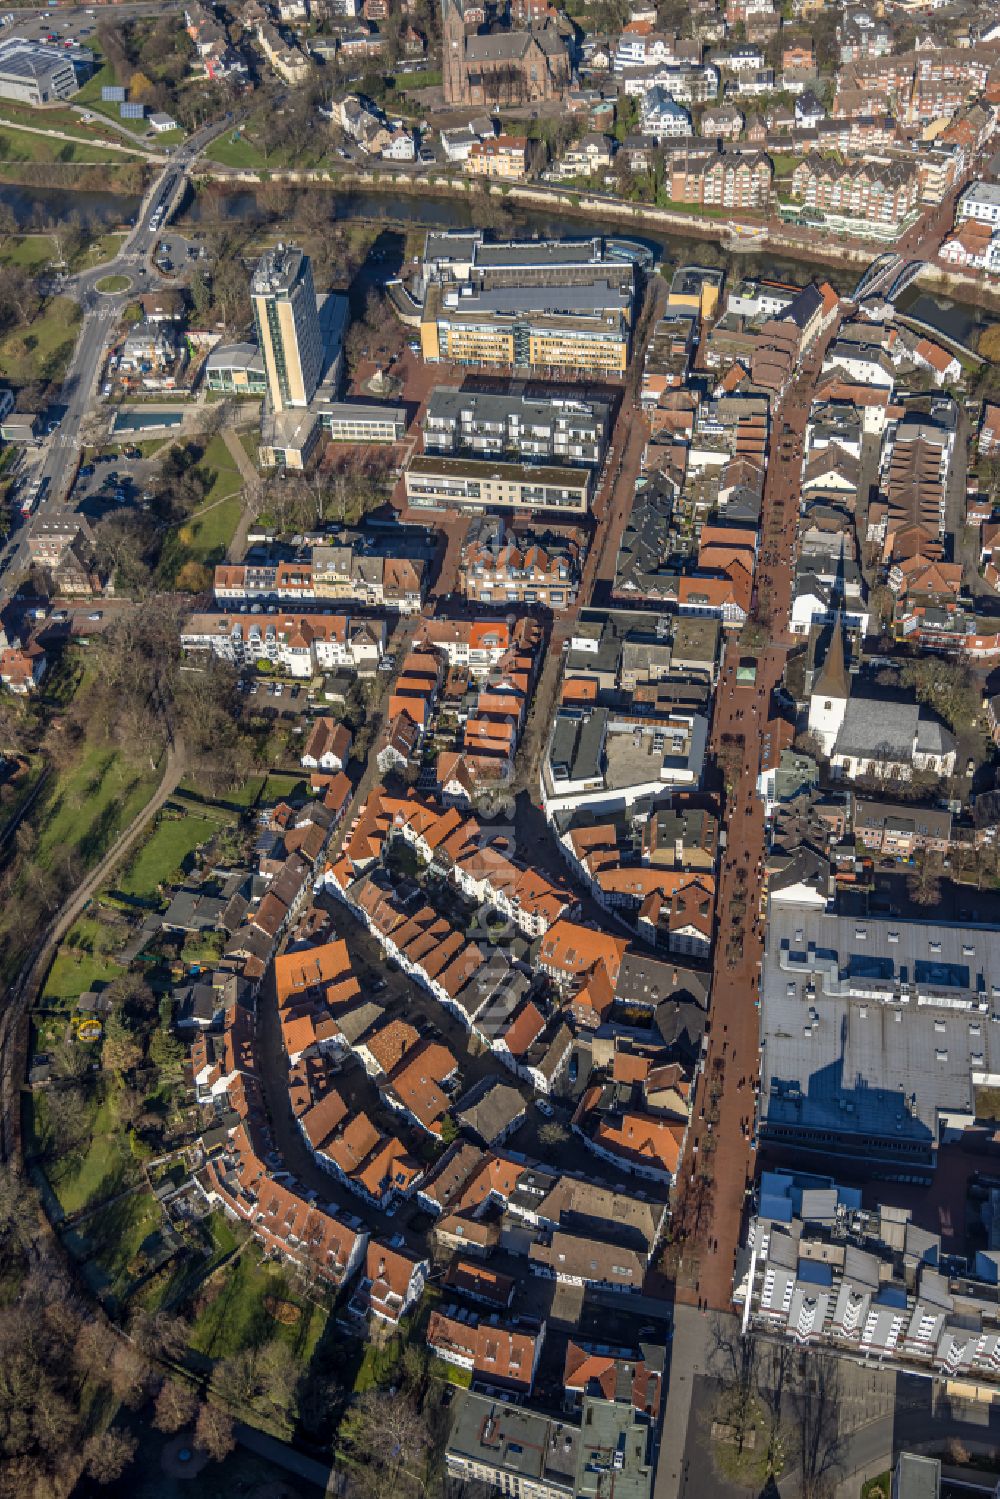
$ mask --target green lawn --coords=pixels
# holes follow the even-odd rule
[[[418,73],[396,75],[395,81],[397,92],[408,93],[425,88],[441,86],[443,76],[439,70],[426,70]]]
[[[96,455],[111,451],[117,459],[123,458],[126,449],[138,448],[143,458],[148,458],[176,439],[164,437],[133,440],[131,436],[125,438],[121,436],[104,441],[95,446],[85,446],[82,455],[84,462],[93,462]]]
[[[242,478],[222,436],[217,434],[209,441],[202,455],[201,465],[211,470],[215,476],[212,484],[205,498],[205,505],[238,492],[242,485]]]
[[[268,775],[263,794],[263,804],[268,805],[281,799],[289,799],[306,792],[308,785],[308,780],[304,775],[285,772],[272,772]]]
[[[237,1246],[238,1241],[224,1212],[212,1212],[204,1221],[204,1225],[217,1253],[223,1257],[233,1252]]]
[[[472,1371],[454,1365],[443,1359],[433,1358],[430,1363],[429,1368],[430,1376],[464,1389],[470,1389],[473,1375]]]
[[[50,235],[40,234],[26,234],[12,239],[5,244],[0,252],[0,259],[3,263],[17,265],[34,272],[39,271],[57,256],[55,245]]]
[[[130,1302],[152,1312],[167,1306],[180,1306],[194,1298],[200,1287],[209,1280],[218,1268],[235,1250],[239,1242],[224,1214],[220,1211],[211,1214],[199,1224],[191,1238],[202,1240],[207,1258],[191,1248],[135,1290]]]
[[[804,159],[800,156],[781,153],[774,153],[772,156],[775,178],[790,178],[798,165]]]
[[[76,332],[81,316],[79,305],[68,297],[55,297],[48,300],[35,320],[25,329],[12,329],[0,341],[0,368],[6,381],[16,385],[27,384],[39,379],[58,380],[63,377],[75,346]]]
[[[77,764],[58,777],[46,807],[46,814],[39,831],[38,859],[45,866],[61,848],[75,846],[84,864],[91,865],[105,852],[119,832],[133,819],[149,799],[159,780],[158,772],[150,767],[148,757],[137,766],[127,765],[120,752],[107,745],[90,741]]]
[[[137,1259],[141,1245],[164,1224],[162,1213],[151,1192],[142,1188],[101,1209],[65,1238],[76,1257],[88,1262],[88,1279],[92,1287],[118,1297],[143,1271],[144,1263]]]
[[[248,169],[262,169],[279,164],[274,156],[266,160],[262,152],[245,137],[234,133],[229,135],[224,134],[211,143],[203,154],[207,158],[225,166]]]
[[[251,775],[241,787],[226,791],[218,797],[204,795],[201,789],[188,778],[182,781],[178,790],[180,794],[207,805],[215,805],[219,802],[228,803],[244,808],[248,808],[255,803],[264,783],[264,777],[260,775]]]
[[[204,507],[189,518],[185,525],[185,531],[190,530],[191,536],[189,550],[197,560],[205,562],[221,560],[238,526],[242,509],[241,501],[236,494],[209,509]]]
[[[143,898],[154,897],[159,886],[180,874],[183,863],[194,850],[211,838],[220,826],[218,819],[189,815],[175,818],[161,813],[154,832],[138,852],[128,869],[118,882],[117,888],[125,894]]]
[[[127,289],[130,284],[130,277],[120,274],[113,274],[103,278],[96,283],[96,288],[98,292],[106,294],[113,294]]]
[[[667,198],[656,205],[670,211],[696,217],[716,219],[730,217],[732,213],[731,209],[692,203]]]
[[[87,268],[113,260],[120,253],[126,236],[122,233],[108,232],[96,236],[80,253],[74,260],[74,267]]]
[[[378,1347],[371,1342],[367,1343],[353,1383],[353,1394],[360,1395],[390,1383],[399,1361],[399,1353],[398,1340],[395,1339],[384,1348]]]
[[[279,150],[267,155],[245,134],[234,132],[220,136],[206,148],[203,156],[220,164],[234,168],[265,171],[292,165],[305,169],[321,165],[332,165],[322,133],[317,135],[318,147],[290,157],[288,150]]]
[[[220,561],[232,538],[240,519],[242,508],[240,495],[243,481],[222,437],[217,435],[207,444],[201,459],[201,466],[209,470],[213,477],[202,506],[186,520],[182,529],[186,550],[200,562]]]
[[[205,1305],[193,1322],[189,1342],[193,1349],[212,1359],[219,1359],[279,1337],[293,1348],[302,1367],[306,1367],[325,1326],[326,1312],[291,1292],[288,1278],[279,1267],[257,1263],[255,1246],[251,1243],[238,1258],[228,1264],[203,1291]],[[302,1312],[299,1322],[289,1325],[278,1323],[264,1304],[267,1297],[293,1302]]]
[[[118,81],[113,69],[105,62],[92,74],[74,96],[74,102],[89,109],[93,106],[101,104],[101,91],[104,86],[114,86]],[[117,104],[109,106],[117,112]]]
[[[110,1094],[102,1098],[90,1097],[86,1103],[91,1138],[80,1152],[61,1156],[47,1164],[46,1176],[64,1212],[71,1214],[104,1200],[129,1184],[134,1174],[134,1164],[125,1152],[125,1138],[119,1122],[114,1096]],[[36,1139],[44,1142],[47,1135],[45,1093],[34,1093],[32,1097],[32,1124]]]
[[[114,137],[104,129],[103,123],[84,124],[80,115],[70,108],[47,108],[40,110],[5,99],[0,104],[0,120],[9,124],[56,130],[78,136],[82,141],[96,143]]]
[[[123,973],[122,967],[110,956],[67,947],[65,941],[59,948],[46,981],[42,996],[43,1001],[74,1000],[81,994],[101,985],[105,985]]]
[[[0,163],[30,162],[48,164],[103,165],[128,159],[128,153],[85,142],[69,141],[21,130],[14,125],[0,125]]]
[[[115,85],[118,81],[113,69],[105,62],[88,80],[74,97],[74,103],[80,105],[121,125],[127,130],[135,132],[135,126],[140,134],[145,128],[142,121],[121,120],[118,102],[106,102],[101,99],[102,87]]]

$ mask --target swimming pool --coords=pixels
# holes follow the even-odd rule
[[[112,432],[137,432],[177,426],[182,422],[184,413],[180,410],[170,410],[168,411],[132,411],[120,412],[116,415]]]

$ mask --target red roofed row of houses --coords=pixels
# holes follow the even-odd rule
[[[321,946],[284,953],[275,962],[275,978],[282,1035],[290,1067],[289,1081],[292,1109],[304,1137],[318,1163],[339,1177],[350,1189],[383,1206],[396,1194],[407,1195],[421,1178],[422,1169],[400,1138],[382,1130],[362,1111],[350,1110],[334,1084],[330,1058],[343,1049],[353,1050],[375,1081],[384,1104],[429,1134],[438,1138],[450,1101],[444,1087],[457,1071],[457,1061],[444,1045],[422,1041],[416,1030],[401,1019],[383,1023],[379,1006],[366,1006],[350,967],[346,944],[340,940]],[[348,1028],[348,1014],[358,1017],[361,1029]]]
[[[453,1365],[470,1371],[475,1379],[501,1389],[509,1389],[521,1394],[531,1394],[545,1336],[545,1321],[526,1326],[519,1321],[511,1327],[504,1326],[495,1312],[484,1321],[474,1312],[453,1305],[432,1312],[428,1323],[426,1339],[427,1345],[436,1356]]]
[[[252,1009],[239,999],[225,1008],[220,1030],[202,1029],[192,1039],[190,1063],[198,1101],[213,1108],[206,1116],[202,1140],[209,1158],[196,1179],[210,1204],[247,1223],[265,1250],[339,1289],[361,1268],[370,1236],[361,1226],[307,1200],[274,1164],[274,1143],[258,1075]],[[354,1189],[376,1201],[420,1179],[422,1167],[407,1157],[402,1143],[381,1135],[362,1114],[353,1116],[348,1129],[340,1129],[348,1110],[330,1085],[327,1057],[346,1043],[337,1018],[357,1004],[361,996],[343,941],[282,953],[274,962],[282,1038],[289,1058],[290,1102],[304,1136],[320,1161],[327,1150],[331,1164]],[[258,875],[271,883],[257,910],[232,940],[219,966],[245,979],[251,996],[269,961],[275,943],[308,894],[330,832],[347,804],[351,783],[341,774],[323,777],[325,798],[297,812],[282,802],[265,817],[256,849]],[[217,1125],[223,1103],[236,1115],[236,1126]],[[367,1262],[373,1286],[379,1278],[370,1252]],[[260,915],[272,901],[275,920]],[[372,1298],[390,1307],[391,1293]],[[379,1262],[389,1251],[373,1244]]]
[[[741,627],[750,612],[756,559],[757,536],[755,531],[705,525],[700,536],[696,573],[680,575],[677,586],[677,607],[680,612],[719,617],[726,627]]]
[[[236,1128],[229,1148],[210,1159],[199,1174],[198,1181],[211,1206],[220,1206],[231,1216],[245,1222],[265,1249],[337,1289],[346,1284],[357,1270],[367,1247],[368,1235],[303,1198],[275,1178],[251,1148],[243,1125]]]
[[[379,861],[391,840],[398,838],[407,843],[428,866],[446,876],[469,898],[488,905],[513,922],[527,938],[543,934],[554,922],[577,907],[577,899],[567,887],[536,870],[517,865],[498,845],[486,841],[488,836],[474,817],[464,815],[455,806],[441,807],[427,801],[411,790],[404,796],[394,796],[381,786],[374,787],[349,833],[341,861],[330,871],[342,892],[346,880]]]

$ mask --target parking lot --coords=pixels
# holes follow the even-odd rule
[[[13,23],[4,26],[0,32],[0,40],[7,40],[15,37],[35,41],[45,41],[54,36],[58,42],[85,41],[96,33],[96,18],[83,10],[76,10],[48,13],[44,11],[22,17],[15,11]]]
[[[330,705],[316,696],[310,697],[308,684],[292,684],[270,681],[265,677],[248,676],[241,679],[240,687],[246,704],[246,711],[252,716],[298,720],[328,711]]]
[[[140,448],[129,445],[118,448],[109,445],[101,448],[82,463],[68,501],[92,522],[123,506],[147,504],[151,491],[149,487],[160,461],[158,456],[144,457]]]
[[[163,275],[174,278],[183,278],[204,254],[204,250],[191,240],[177,233],[171,232],[165,234],[157,241],[153,258],[158,269]]]

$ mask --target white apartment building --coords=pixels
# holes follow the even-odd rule
[[[1000,225],[1000,184],[982,182],[971,185],[963,191],[957,203],[956,214],[958,221],[969,219],[995,226]]]
[[[186,651],[210,651],[216,656],[241,668],[263,662],[293,677],[305,679],[319,672],[330,672],[345,669],[365,673],[373,672],[384,654],[387,635],[385,621],[368,619],[353,621],[346,615],[294,615],[277,613],[201,614],[192,615],[181,630],[180,647]]]

